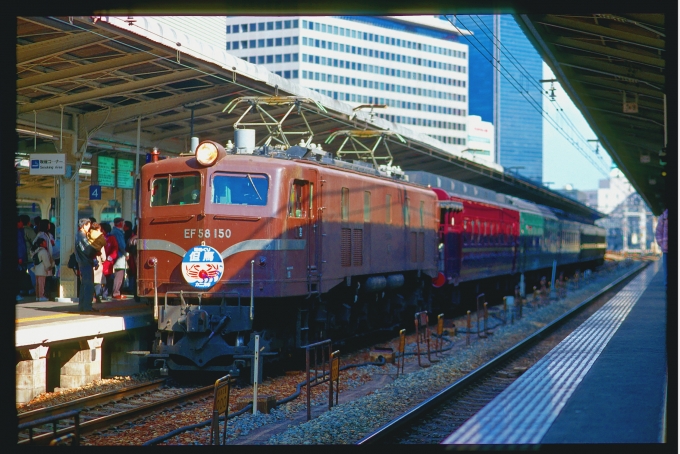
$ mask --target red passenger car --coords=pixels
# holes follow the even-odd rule
[[[450,194],[439,188],[433,189],[441,203],[440,246],[440,276],[434,281],[437,286],[448,284],[457,285],[462,282],[467,282],[495,276],[509,275],[515,273],[519,232],[519,212],[509,206],[471,197],[465,198]]]

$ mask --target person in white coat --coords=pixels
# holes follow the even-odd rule
[[[55,265],[53,258],[51,257],[47,248],[47,244],[45,238],[36,238],[35,247],[32,255],[37,255],[39,262],[38,264],[34,266],[34,272],[36,279],[35,289],[36,301],[45,301],[49,300],[45,296],[45,284],[47,276],[52,276]]]

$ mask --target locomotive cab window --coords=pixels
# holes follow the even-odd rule
[[[154,179],[151,184],[151,207],[164,206],[172,206],[190,204],[198,204],[200,200],[201,188],[201,176],[196,173],[191,175],[170,175],[160,176]]]
[[[215,174],[213,178],[211,199],[213,204],[238,205],[250,205],[263,206],[267,204],[269,184],[268,177],[261,174],[226,173],[222,174]]]

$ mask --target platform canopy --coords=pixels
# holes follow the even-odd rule
[[[515,14],[516,19],[597,136],[599,143],[645,201],[655,215],[659,215],[668,204],[667,195],[677,192],[677,48],[671,50],[670,66],[667,64],[666,21],[670,18],[674,21],[671,33],[677,33],[677,9],[674,17],[668,17],[663,12],[635,14],[601,12],[594,14]],[[668,87],[666,79],[668,65],[675,77]],[[677,35],[671,42],[677,43]]]
[[[257,107],[242,116],[249,105],[254,107],[258,99],[296,98],[301,101],[291,110],[290,103],[263,103],[262,108],[287,131],[313,131],[309,143],[320,144],[331,154],[336,142],[324,143],[336,132],[350,130],[386,131],[381,139],[389,148],[393,164],[404,170],[422,170],[564,210],[592,220],[602,217],[601,213],[536,183],[506,172],[499,166],[490,166],[466,158],[452,146],[375,116],[370,106],[359,109],[298,85],[271,72],[183,34],[161,26],[151,17],[88,16],[84,17],[17,17],[17,129],[20,139],[17,152],[19,157],[31,152],[37,142],[43,151],[59,149],[62,130],[78,130],[79,141],[87,141],[86,152],[92,154],[110,152],[135,154],[139,151],[142,165],[146,153],[157,147],[162,154],[174,155],[189,151],[192,136],[224,142],[234,139],[234,123],[255,124],[262,121]],[[659,212],[661,203],[654,193],[664,184],[659,176],[655,187],[646,182],[653,174],[635,168],[630,162],[643,149],[653,155],[651,167],[658,166],[659,133],[659,90],[642,84],[638,94],[639,110],[650,120],[640,120],[629,115],[599,114],[605,101],[593,106],[585,100],[582,105],[595,108],[586,111],[602,143],[655,212]],[[613,94],[584,83],[577,86],[576,95],[615,100]],[[650,71],[656,74],[649,83],[664,89],[657,73],[663,73],[663,52],[657,57],[643,57],[662,67]],[[538,22],[535,16],[518,16],[530,30],[537,30]],[[253,126],[258,142],[271,133],[266,126]],[[51,179],[42,183],[38,177],[22,179],[22,184],[51,184]],[[548,42],[547,36],[533,31],[535,40]],[[636,49],[616,51],[623,55],[640,53]],[[630,134],[648,137],[646,145]],[[641,27],[641,34],[652,33]],[[573,73],[562,71],[568,78]]]

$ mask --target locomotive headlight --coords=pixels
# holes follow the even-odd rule
[[[225,150],[218,144],[214,142],[207,141],[200,144],[196,149],[195,155],[198,163],[205,166],[209,166],[214,164],[220,156],[226,154]]]

